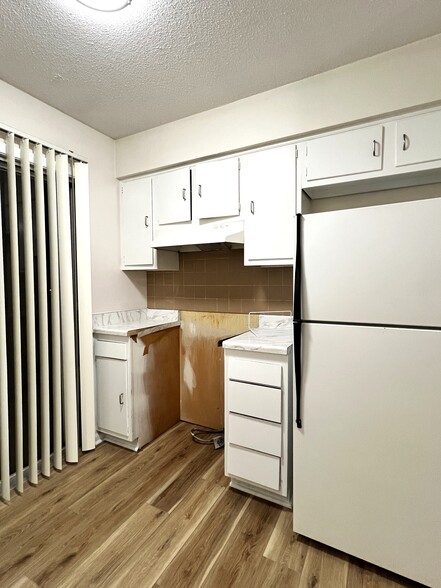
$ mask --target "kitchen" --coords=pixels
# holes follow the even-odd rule
[[[167,297],[166,308],[180,310],[166,292],[165,274],[160,278],[152,277],[155,272],[134,271],[120,272],[119,241],[107,235],[119,233],[119,196],[115,177],[129,181],[129,177],[141,177],[205,158],[211,159],[218,155],[252,151],[258,146],[294,138],[299,143],[302,136],[341,126],[355,126],[361,121],[386,120],[390,113],[401,113],[435,105],[439,100],[438,76],[434,75],[438,67],[439,37],[433,37],[321,75],[316,78],[274,90],[272,94],[243,100],[202,115],[198,115],[115,141],[69,118],[2,82],[1,91],[4,121],[8,127],[19,129],[57,145],[65,145],[68,136],[69,147],[86,158],[90,165],[93,310],[95,314],[151,307],[151,302],[159,308]],[[242,301],[252,300],[246,292],[230,291],[216,298],[216,309],[198,307],[204,311],[220,312],[231,309],[221,305],[233,301],[232,313],[242,314],[243,310],[285,310],[290,297],[289,271],[274,268],[261,277],[268,289],[258,298],[253,307]],[[205,289],[212,284],[205,284],[204,298],[196,296],[196,284],[185,284],[195,290],[181,297],[186,299],[184,311],[197,312],[196,303],[209,304]],[[277,536],[279,528],[289,528],[288,519],[284,513],[277,524],[274,515],[262,514],[263,520],[268,516]],[[436,185],[414,188],[423,199],[431,192],[435,196]],[[325,199],[310,201],[317,211],[332,204]],[[314,557],[318,557],[320,567],[327,555],[308,555],[313,577]],[[371,92],[373,78],[385,92]],[[244,322],[230,334],[235,334],[247,329],[246,316]],[[291,106],[293,99],[298,106],[296,113],[304,109],[302,116],[297,116]],[[216,263],[214,258],[205,257],[205,267],[202,272],[207,272],[207,263]],[[263,578],[269,564],[265,561],[259,570]],[[264,126],[257,124],[264,112],[268,123]],[[238,254],[231,250],[232,268]],[[270,285],[278,298],[268,297]],[[113,168],[114,147],[116,150],[116,174]],[[275,105],[285,101],[288,107],[279,109]],[[321,84],[320,97],[315,90],[317,82]],[[364,193],[359,197],[365,201],[370,197]],[[184,259],[193,253],[183,253],[180,257]],[[250,287],[262,284],[251,280]],[[364,100],[354,98],[365,93]],[[350,196],[339,196],[349,202]],[[280,549],[272,544],[267,549]],[[215,283],[219,287],[232,285]]]

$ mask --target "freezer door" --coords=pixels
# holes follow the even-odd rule
[[[296,429],[294,435],[294,531],[400,574],[431,586],[441,586],[440,546],[441,542],[441,333],[436,331],[329,325],[303,325],[303,390],[302,411],[303,429]]]
[[[303,263],[302,314],[304,319],[310,320],[416,326],[441,326],[441,198],[428,200],[306,215],[303,222]]]

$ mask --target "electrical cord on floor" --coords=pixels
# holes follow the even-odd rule
[[[215,449],[224,448],[224,429],[216,429],[196,427],[191,430],[191,435],[194,441],[198,443],[208,445],[213,444]]]

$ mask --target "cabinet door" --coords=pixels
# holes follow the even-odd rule
[[[438,160],[441,160],[441,112],[437,111],[407,118],[397,121],[396,126],[396,165],[399,166],[422,163]]]
[[[115,435],[126,437],[129,435],[128,387],[128,361],[105,357],[96,357],[97,412],[97,419],[98,429]]]
[[[227,159],[204,162],[195,166],[195,180],[193,189],[194,197],[194,202],[197,218],[201,219],[234,216],[238,215],[240,211],[239,200],[239,159],[237,157]]]
[[[354,130],[342,132],[308,141],[306,149],[306,182],[322,179],[353,175],[381,170],[383,157],[383,125],[375,125]]]
[[[152,237],[152,213],[151,182],[151,178],[142,178],[123,182],[121,186],[120,212],[121,218],[121,246],[122,266],[128,266],[148,265],[153,263],[153,251],[151,247]]]
[[[294,239],[295,181],[296,149],[294,145],[280,147],[258,152],[241,157],[240,187],[242,204],[245,208],[244,257],[246,265],[293,264]]]
[[[190,168],[184,168],[161,174],[153,177],[152,181],[155,221],[160,225],[172,224],[182,222],[191,221],[191,199]]]

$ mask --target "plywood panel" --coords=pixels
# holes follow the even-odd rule
[[[132,364],[134,399],[135,432],[139,437],[140,446],[143,446],[170,428],[179,421],[180,413],[179,331],[179,327],[175,327],[147,335],[136,342],[132,340]]]
[[[218,347],[218,340],[239,334],[248,330],[248,316],[243,314],[192,312],[183,311],[181,315],[181,419],[199,425],[215,428],[222,428],[224,421],[224,374],[223,351],[222,347]]]

